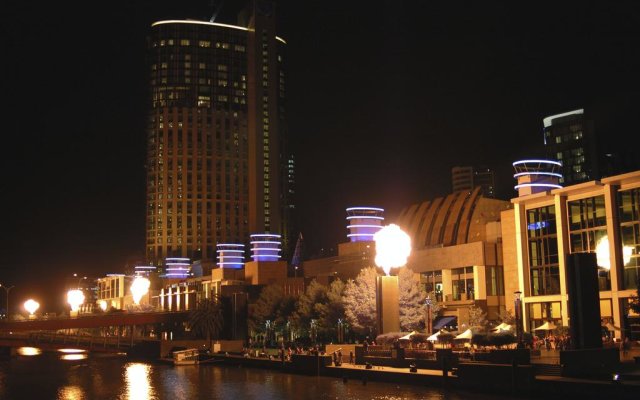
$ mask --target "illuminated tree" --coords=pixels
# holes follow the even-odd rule
[[[475,305],[469,306],[469,327],[478,330],[485,330],[487,325],[486,313],[479,307]]]
[[[403,331],[409,331],[424,329],[424,322],[427,311],[425,301],[427,295],[424,289],[414,277],[413,271],[407,267],[399,269],[398,278],[399,282],[400,322],[400,326]],[[432,305],[432,313],[433,315],[434,308]]]
[[[361,334],[374,337],[377,333],[376,294],[376,278],[378,275],[376,268],[370,267],[362,269],[355,280],[349,280],[346,285],[344,291],[343,301],[346,319],[355,331]]]

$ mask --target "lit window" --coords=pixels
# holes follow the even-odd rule
[[[209,48],[211,46],[211,42],[209,41],[202,40],[198,42],[200,47]]]
[[[183,46],[188,46],[190,45],[190,41],[187,39],[181,39],[180,41],[180,45]]]

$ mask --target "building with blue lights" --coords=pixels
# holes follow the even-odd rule
[[[284,251],[288,249],[290,233],[289,216],[293,213],[292,202],[295,163],[287,147],[285,67],[285,40],[276,35],[276,13],[274,2],[251,0],[245,10],[240,13],[237,24],[190,20],[162,20],[152,24],[148,41],[150,102],[148,108],[147,150],[146,257],[150,264],[164,267],[164,259],[177,257],[203,261],[205,274],[217,259],[217,243],[245,243],[251,232],[279,232],[282,236]]]
[[[530,331],[550,320],[558,326],[568,326],[570,319],[568,303],[567,261],[569,255],[579,253],[596,253],[600,302],[600,314],[603,326],[609,327],[611,334],[621,339],[627,336],[634,340],[640,339],[640,317],[629,308],[629,300],[635,295],[640,271],[640,171],[638,171],[563,187],[538,187],[536,191],[520,192],[518,197],[512,199],[513,209],[502,212],[501,219],[504,274],[510,278],[505,280],[506,307],[513,309],[515,291],[522,292],[524,329]]]

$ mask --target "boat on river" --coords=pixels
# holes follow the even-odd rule
[[[200,353],[199,349],[194,348],[190,348],[192,349],[178,350],[173,352],[173,361],[174,365],[194,365],[199,363]]]

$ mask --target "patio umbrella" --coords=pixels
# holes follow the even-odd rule
[[[503,322],[494,328],[493,327],[492,331],[497,332],[506,331],[510,331],[512,328],[512,326]]]
[[[441,332],[439,331],[434,334],[433,334],[426,339],[428,341],[435,342],[433,341],[438,341],[438,336],[439,336]]]
[[[546,331],[553,330],[557,328],[555,324],[549,320],[542,325],[532,330],[536,331],[540,330],[542,331]]]
[[[467,329],[467,330],[455,337],[455,339],[460,339],[464,340],[465,339],[469,340],[472,339],[473,335],[471,329]]]
[[[408,334],[404,336],[399,338],[399,340],[411,340],[411,337],[418,332],[414,331],[413,331]]]

